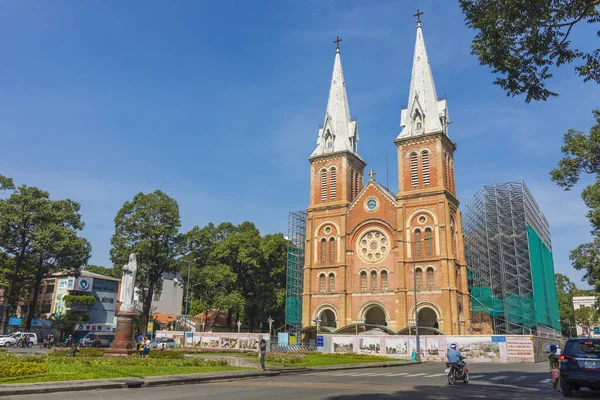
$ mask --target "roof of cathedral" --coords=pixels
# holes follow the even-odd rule
[[[357,121],[351,119],[349,108],[339,48],[339,45],[336,49],[333,72],[325,118],[323,125],[319,130],[317,142],[317,147],[311,155],[311,158],[332,153],[347,151],[352,153],[359,157],[357,147],[357,143],[359,139]]]
[[[402,128],[398,138],[404,138],[424,134],[443,132],[447,134],[448,114],[446,100],[439,100],[437,96],[433,78],[425,45],[420,20],[417,25],[416,39],[411,80],[408,102],[408,107],[401,110],[401,120],[400,124]]]
[[[382,193],[383,195],[387,197],[390,202],[394,205],[396,205],[396,199],[394,194],[387,188],[375,180],[374,176],[374,172],[373,175],[368,182],[358,194],[354,200],[351,203],[348,209],[349,213],[353,208],[361,199],[368,189],[371,184],[375,187],[375,189]]]

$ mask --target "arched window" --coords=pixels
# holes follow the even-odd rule
[[[422,289],[422,270],[419,268],[417,268],[415,274],[416,272],[416,287],[418,290]]]
[[[429,267],[427,270],[427,285],[428,289],[432,289],[435,287],[434,272],[433,268]]]
[[[333,167],[330,170],[330,198],[331,200],[335,200],[336,198],[337,186],[336,169],[337,168]]]
[[[422,128],[422,124],[421,122],[417,122],[417,125],[416,123],[417,130],[421,130]]]
[[[325,169],[321,170],[321,201],[326,201],[327,199],[327,172]]]
[[[429,154],[426,150],[421,153],[421,157],[422,177],[423,185],[426,186],[430,185],[430,179],[429,158]]]
[[[324,274],[322,274],[319,276],[319,280],[320,292],[325,292],[326,290],[326,278]]]
[[[422,254],[422,238],[421,231],[420,229],[416,229],[415,232],[415,252],[417,257],[420,257]]]
[[[448,184],[449,190],[454,191],[454,185],[453,166],[453,161],[450,157],[448,162],[449,166],[449,172],[448,170],[449,180]]]
[[[331,238],[329,242],[329,247],[330,261],[331,263],[335,263],[336,259],[336,243],[334,238]]]
[[[353,169],[351,169],[350,174],[350,188],[351,188],[350,192],[351,196],[351,200],[353,200],[354,199],[356,194],[355,179],[355,173]]]
[[[371,289],[372,291],[377,290],[378,287],[377,282],[377,273],[374,271],[372,271],[371,274]]]
[[[452,252],[455,256],[456,254],[456,237],[455,222],[453,217],[451,217],[451,221],[450,228],[452,243]]]
[[[329,276],[329,290],[330,292],[334,292],[335,290],[335,276],[332,272]]]
[[[411,186],[414,187],[418,187],[419,182],[418,181],[418,158],[417,153],[412,152],[410,155],[411,177]]]
[[[433,253],[433,243],[432,232],[430,228],[426,228],[425,231],[425,241],[426,255],[430,257]]]
[[[366,291],[367,289],[367,276],[366,272],[363,271],[361,274],[361,290]]]
[[[387,277],[388,279],[387,270],[386,272],[385,270],[381,272],[381,286],[384,291],[388,289],[388,284]]]
[[[327,242],[325,238],[324,237],[321,241],[321,263],[326,263],[327,259],[327,253],[326,255],[327,246]]]
[[[361,189],[360,188],[360,177],[358,172],[356,172],[355,175],[354,179],[355,187],[355,197],[357,197]]]

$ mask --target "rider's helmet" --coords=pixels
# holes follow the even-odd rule
[[[456,343],[451,343],[450,347],[452,348],[456,348]]]

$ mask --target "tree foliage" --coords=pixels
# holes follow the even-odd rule
[[[597,291],[600,291],[600,108],[594,111],[596,122],[588,134],[571,129],[564,135],[564,144],[561,149],[564,156],[558,163],[558,167],[551,171],[551,179],[566,190],[571,190],[579,181],[582,175],[590,175],[594,178],[594,182],[587,186],[582,192],[582,198],[589,210],[587,216],[590,221],[594,238],[592,242],[581,245],[571,252],[570,258],[575,269],[585,271],[585,278],[590,285],[594,285]]]
[[[574,310],[574,318],[576,323],[582,327],[587,328],[588,331],[598,326],[598,324],[600,321],[600,315],[596,309],[592,307],[582,307]]]
[[[589,52],[578,49],[571,41],[571,34],[575,25],[581,22],[586,22],[591,24],[600,22],[600,0],[460,0],[467,26],[477,30],[472,47],[472,53],[479,58],[480,64],[489,66],[498,76],[494,83],[503,88],[509,96],[526,94],[526,102],[533,100],[544,100],[558,94],[546,88],[545,82],[553,76],[552,68],[578,61],[575,71],[586,81],[594,81],[600,84],[600,49]]]
[[[233,327],[234,323],[239,320],[260,330],[269,315],[278,323],[283,322],[285,301],[285,277],[287,261],[287,241],[281,234],[261,236],[255,225],[248,221],[236,226],[230,223],[224,223],[217,226],[210,224],[203,228],[195,227],[187,233],[188,241],[191,251],[185,259],[194,260],[190,278],[194,299],[192,311],[207,312],[210,308],[225,311],[228,315],[228,323]],[[181,262],[181,274],[187,278],[187,267]]]
[[[171,272],[177,269],[175,257],[182,254],[185,249],[185,237],[178,232],[181,225],[178,203],[161,191],[157,190],[152,193],[138,193],[132,201],[127,201],[122,207],[115,218],[115,232],[111,240],[112,247],[110,252],[111,260],[118,270],[128,262],[130,253],[135,253],[137,257],[138,269],[136,281],[141,293],[142,311],[142,326],[146,326],[150,316],[152,299],[154,291],[161,290],[162,276],[163,272]]]
[[[0,175],[0,192],[7,190],[10,190],[14,189],[14,185],[13,180],[2,175]]]
[[[88,260],[91,249],[88,241],[77,236],[77,232],[83,228],[78,204],[69,200],[52,201],[48,192],[36,188],[23,185],[15,189],[7,199],[0,199],[0,250],[3,254],[5,268],[2,269],[5,283],[5,289],[0,332],[4,332],[7,325],[9,305],[15,305],[22,290],[31,291],[33,295],[32,305],[35,305],[41,281],[49,274],[63,268],[77,269]],[[31,322],[34,307],[30,307],[27,323]]]
[[[559,311],[561,323],[562,334],[567,337],[573,337],[577,335],[575,327],[575,322],[573,303],[573,297],[578,290],[573,282],[571,282],[569,278],[563,274],[557,273],[555,276],[557,292]]]
[[[85,271],[109,277],[119,278],[123,275],[120,273],[114,268],[107,268],[102,266],[92,265],[89,265],[85,266]]]

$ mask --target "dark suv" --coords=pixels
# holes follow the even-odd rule
[[[561,361],[560,370],[560,381],[562,392],[565,397],[572,397],[573,390],[577,391],[584,386],[595,391],[600,389],[600,339],[573,338],[568,340],[560,357]]]

